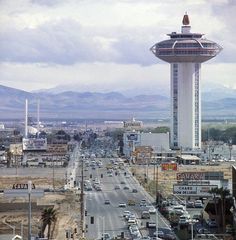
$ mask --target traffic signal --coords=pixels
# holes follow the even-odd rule
[[[101,174],[101,178],[103,178],[103,174]]]
[[[90,178],[92,178],[92,174],[90,174]]]
[[[124,172],[125,177],[126,176],[126,172]]]
[[[85,216],[87,216],[87,210],[85,210]]]
[[[122,239],[126,238],[124,236],[124,232],[121,232],[121,239]]]
[[[91,216],[90,221],[91,224],[94,224],[94,216]]]

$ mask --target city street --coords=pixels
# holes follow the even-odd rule
[[[102,191],[97,191],[94,189],[91,191],[85,191],[86,206],[87,214],[86,219],[87,231],[86,236],[90,239],[101,238],[102,232],[109,233],[112,238],[124,232],[125,236],[130,237],[128,229],[127,223],[123,217],[123,212],[127,210],[135,214],[138,220],[138,225],[143,236],[147,236],[149,232],[145,229],[147,221],[152,222],[156,222],[156,218],[155,214],[152,214],[150,219],[145,220],[141,218],[141,212],[147,209],[139,207],[139,205],[142,199],[146,199],[147,205],[152,205],[152,198],[146,193],[140,185],[127,170],[119,170],[120,175],[115,175],[115,171],[109,176],[105,167],[106,163],[103,163],[104,168],[97,168],[93,171],[89,166],[87,171],[84,172],[88,180],[92,175],[91,182],[96,178],[101,182]],[[158,227],[168,227],[168,223],[160,216],[158,218]],[[135,203],[135,206],[128,206],[128,201],[132,199]],[[118,207],[119,203],[126,203],[127,207]],[[104,204],[105,200],[109,200],[111,204]],[[91,218],[94,217],[94,223],[91,225]],[[137,189],[137,193],[132,193],[133,189]],[[115,190],[115,186],[119,186],[120,189]],[[101,179],[101,173],[103,176]]]

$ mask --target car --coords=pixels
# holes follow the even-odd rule
[[[125,182],[123,181],[119,182],[122,184],[125,184]]]
[[[131,212],[129,211],[124,211],[123,213],[123,217],[125,217],[131,214]]]
[[[116,190],[119,190],[120,188],[121,187],[117,185],[113,188]]]
[[[154,222],[147,222],[147,228],[156,228],[156,223]]]
[[[178,221],[179,225],[188,225],[191,219],[190,220],[190,215],[181,215],[179,218],[179,223]]]
[[[128,226],[136,224],[137,222],[135,218],[129,218],[127,222]]]
[[[209,219],[205,222],[207,222],[207,224],[210,228],[214,228],[217,227],[217,224],[215,219]]]
[[[153,235],[158,237],[162,239],[164,236],[164,232],[158,229],[158,231],[155,231],[153,234]]]
[[[204,228],[199,228],[198,230],[197,228],[197,233],[202,234],[210,234],[210,231],[208,229]]]
[[[136,203],[135,202],[133,199],[129,199],[128,201],[128,205],[131,206],[135,206]]]
[[[200,214],[196,214],[192,216],[192,219],[195,220],[200,221],[201,219],[202,218]]]
[[[186,203],[186,207],[189,208],[194,208],[195,206],[193,201],[189,201]]]
[[[200,200],[196,200],[194,203],[195,208],[202,208],[203,206],[202,201]]]
[[[112,173],[108,173],[108,177],[113,177],[113,174]]]
[[[141,218],[144,219],[150,219],[150,213],[147,211],[143,211],[141,214]]]
[[[132,193],[137,193],[138,191],[138,190],[134,188],[133,190],[132,188]]]
[[[129,187],[128,186],[124,186],[123,190],[124,189],[125,190],[129,190]]]
[[[156,214],[156,210],[154,206],[151,206],[151,208],[150,206],[148,210],[150,214]]]
[[[102,240],[110,240],[111,238],[110,234],[108,233],[103,233],[101,239]]]
[[[108,199],[104,201],[104,204],[109,205],[110,203],[110,199],[109,201]]]
[[[158,234],[157,231],[154,233],[154,236],[157,236],[162,239],[169,240],[176,240],[176,238],[173,232],[170,228],[166,227],[162,227],[158,228]]]
[[[100,185],[99,185],[95,187],[96,191],[102,191],[102,189]]]
[[[119,203],[118,207],[126,208],[124,207],[126,207],[126,203]]]

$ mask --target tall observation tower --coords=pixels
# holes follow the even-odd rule
[[[172,32],[171,34],[167,34],[170,38],[170,39],[162,41],[151,47],[151,51],[155,54],[155,56],[171,64],[171,146],[173,149],[184,148],[188,148],[192,149],[197,148],[201,148],[201,118],[200,75],[201,63],[209,60],[217,55],[222,49],[219,45],[212,41],[203,38],[201,33],[190,33],[191,28],[188,15],[186,13],[183,18],[182,24],[181,33]]]

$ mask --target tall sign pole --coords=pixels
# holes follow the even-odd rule
[[[29,204],[28,209],[29,207],[28,214],[28,240],[31,240],[31,198],[32,182],[30,181],[28,181],[28,198]]]

